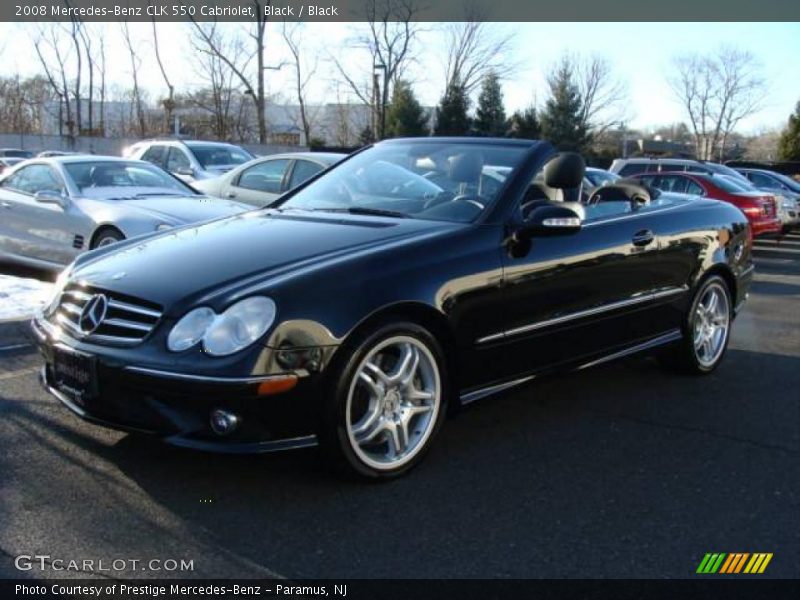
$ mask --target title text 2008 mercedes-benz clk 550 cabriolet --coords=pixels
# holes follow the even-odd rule
[[[34,318],[33,327],[46,362],[42,376],[45,387],[73,412],[90,421],[122,429],[154,433],[180,446],[232,452],[264,451],[320,444],[322,455],[353,474],[373,478],[398,476],[419,462],[441,426],[448,409],[553,371],[591,366],[626,355],[659,347],[666,361],[698,374],[712,371],[724,356],[734,315],[746,297],[752,276],[751,235],[746,217],[734,206],[716,201],[657,192],[624,181],[597,189],[585,203],[578,202],[585,164],[577,154],[558,153],[547,143],[516,140],[426,138],[382,142],[358,152],[279,199],[272,207],[116,244],[81,256],[61,275],[52,301]]]

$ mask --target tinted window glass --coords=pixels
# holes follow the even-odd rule
[[[282,180],[286,169],[289,163],[289,159],[278,159],[274,160],[268,160],[248,168],[240,175],[237,184],[240,187],[270,193],[280,193]]]
[[[254,157],[239,147],[220,144],[192,144],[190,149],[200,165],[204,168],[219,166],[225,166],[240,165],[250,160]]]
[[[151,162],[160,166],[164,165],[163,164],[166,149],[165,146],[159,145],[153,145],[142,155],[142,159]]]
[[[685,177],[677,175],[668,175],[666,176],[660,176],[657,180],[656,186],[663,191],[678,193],[686,193],[687,185],[689,180]]]
[[[168,171],[174,172],[182,168],[190,168],[191,166],[190,161],[183,151],[175,147],[170,147],[166,167]]]
[[[647,170],[647,165],[643,163],[629,163],[622,168],[619,173],[623,177],[643,173]]]
[[[688,179],[686,193],[689,194],[701,196],[705,193],[702,187],[695,182]]]
[[[32,195],[40,191],[51,191],[64,192],[64,185],[61,179],[49,166],[43,165],[30,165],[19,170],[2,183],[4,187]]]
[[[289,189],[294,188],[318,173],[324,168],[319,164],[304,160],[297,160],[293,169],[289,184]]]

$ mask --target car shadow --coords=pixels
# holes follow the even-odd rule
[[[797,412],[785,414],[785,406],[774,400],[799,382],[800,358],[731,350],[722,368],[704,379],[667,373],[649,359],[635,359],[577,374],[553,377],[473,405],[448,421],[427,460],[407,476],[383,485],[371,485],[343,479],[321,468],[316,450],[257,456],[213,455],[171,448],[149,438],[128,436],[101,451],[153,499],[189,523],[209,529],[220,545],[289,577],[585,577],[638,572],[638,576],[679,576],[665,564],[675,564],[676,547],[685,553],[695,552],[697,530],[707,539],[714,527],[746,542],[748,528],[782,530],[781,515],[791,520],[788,506],[771,504],[769,519],[736,524],[721,506],[735,490],[739,504],[735,511],[759,511],[761,490],[785,486],[779,465],[797,460]],[[637,550],[635,571],[614,563],[621,546],[651,550],[645,558]],[[771,381],[755,387],[768,363]],[[582,558],[580,549],[591,547],[598,553]],[[573,548],[564,556],[552,548]]]

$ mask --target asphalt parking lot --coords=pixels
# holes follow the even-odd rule
[[[774,552],[766,576],[792,578],[800,576],[800,405],[800,234],[780,241],[757,241],[757,276],[748,305],[735,323],[729,355],[714,375],[700,379],[664,372],[651,359],[637,358],[574,375],[554,378],[473,405],[448,422],[429,458],[406,478],[384,485],[347,483],[319,469],[314,450],[266,456],[217,456],[181,450],[82,423],[40,390],[36,379],[37,355],[24,338],[24,325],[0,324],[0,378],[0,577],[55,575],[14,569],[12,556],[41,553],[58,559],[193,559],[194,572],[122,571],[113,576],[434,578],[691,577],[705,552]]]

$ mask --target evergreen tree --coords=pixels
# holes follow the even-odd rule
[[[503,95],[498,77],[494,71],[490,71],[483,79],[476,112],[474,127],[477,134],[495,137],[500,137],[506,134],[506,116],[503,104]]]
[[[403,80],[398,80],[394,87],[391,105],[387,113],[387,122],[386,131],[387,137],[414,137],[425,136],[429,134],[428,119],[423,108],[417,99],[410,84]]]
[[[470,120],[467,113],[469,106],[469,99],[463,87],[458,84],[451,84],[442,98],[437,109],[437,121],[435,131],[436,135],[441,135],[462,136],[468,133],[470,126]]]
[[[548,80],[550,95],[540,116],[542,137],[561,150],[570,150],[578,152],[582,152],[587,149],[591,141],[591,135],[581,115],[583,106],[583,102],[578,86],[574,80],[574,74],[570,61],[564,61],[556,70]]]
[[[779,159],[790,161],[800,161],[800,101],[796,106],[794,114],[790,115],[787,127],[781,134],[778,146],[778,151]]]
[[[539,139],[541,136],[541,127],[535,106],[530,106],[522,111],[517,111],[510,117],[508,135],[510,137],[526,139]]]

